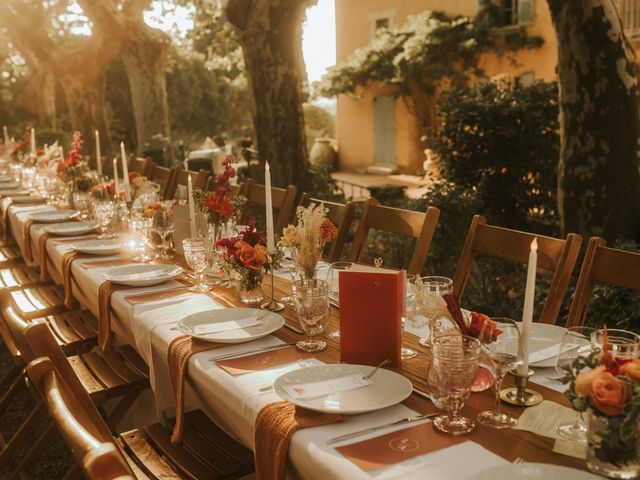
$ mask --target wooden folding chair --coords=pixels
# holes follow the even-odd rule
[[[563,301],[580,249],[582,237],[576,234],[569,234],[565,240],[490,225],[486,224],[486,218],[476,214],[472,219],[458,263],[453,282],[454,293],[461,299],[470,276],[476,255],[480,255],[525,264],[527,263],[533,238],[537,238],[538,247],[537,266],[538,271],[553,275],[548,295],[543,308],[539,321],[543,323],[555,323],[561,308]]]
[[[133,172],[137,173],[142,176],[148,176],[153,163],[151,159],[147,158],[143,158],[132,156],[129,160],[128,168],[129,172]]]
[[[172,195],[171,188],[172,190],[173,177],[175,173],[175,167],[170,168],[160,166],[154,163],[150,166],[148,176],[149,180],[159,184],[161,188],[160,190],[162,198],[167,199],[171,199]]]
[[[428,207],[426,213],[383,206],[374,198],[368,199],[351,248],[350,259],[353,263],[359,261],[364,252],[369,231],[373,229],[399,234],[415,238],[416,244],[407,269],[408,274],[420,274],[424,266],[439,217],[440,211],[434,207]]]
[[[589,305],[593,292],[594,283],[608,284],[623,288],[640,291],[640,253],[633,252],[607,247],[605,239],[598,237],[591,237],[587,247],[569,312],[566,327],[581,326],[585,324]]]
[[[308,193],[303,193],[299,206],[307,207],[311,204],[323,204],[327,210],[327,217],[337,227],[337,234],[329,246],[327,257],[327,261],[331,263],[339,260],[343,249],[349,234],[350,227],[355,215],[355,203],[350,201],[344,204],[316,199],[311,197]]]
[[[203,169],[199,170],[198,172],[185,170],[180,167],[176,167],[171,186],[167,193],[168,197],[165,198],[174,198],[177,190],[178,186],[184,186],[186,189],[188,182],[188,177],[191,176],[193,189],[204,189],[206,185],[209,172]]]
[[[253,471],[253,457],[251,451],[236,442],[215,425],[202,411],[192,411],[185,415],[185,438],[180,446],[171,445],[171,423],[164,425],[159,423],[124,433],[115,439],[98,413],[78,378],[71,373],[65,373],[65,365],[54,358],[41,357],[30,363],[27,368],[29,377],[46,402],[50,413],[74,454],[78,463],[91,480],[105,477],[96,476],[95,468],[88,468],[106,454],[105,465],[115,469],[118,475],[130,475],[138,479],[195,479],[199,478],[218,479],[232,479],[241,477]],[[27,342],[35,344],[44,331],[42,324],[33,324],[26,331]],[[104,444],[111,444],[114,448],[104,448]],[[120,461],[114,462],[114,456]]]
[[[271,187],[273,208],[278,211],[274,221],[274,227],[276,235],[281,235],[283,230],[287,225],[291,217],[297,191],[297,187],[290,185],[286,188]],[[243,217],[243,222],[246,223],[246,210],[249,205],[259,206],[265,206],[266,200],[266,190],[264,185],[256,183],[249,179],[245,184],[245,189],[244,194],[247,198],[247,202],[244,207]]]

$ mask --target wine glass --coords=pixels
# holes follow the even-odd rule
[[[329,283],[329,299],[339,304],[339,278],[340,272],[352,269],[354,263],[347,261],[338,261],[330,264],[327,274],[327,279]],[[339,328],[330,332],[329,336],[334,339],[340,339],[340,332]]]
[[[487,321],[481,326],[479,338],[482,343],[483,352],[480,358],[480,365],[490,371],[494,378],[495,398],[495,409],[481,412],[477,417],[478,422],[489,427],[499,429],[511,428],[518,423],[516,418],[502,411],[500,397],[500,390],[506,373],[519,365],[523,362],[516,356],[520,339],[520,333],[515,321],[507,318],[494,317],[494,322]]]
[[[310,352],[319,352],[326,348],[326,342],[315,338],[316,335],[323,332],[329,320],[329,287],[326,281],[314,279],[303,279],[293,282],[292,286],[294,307],[298,316],[298,320],[302,328],[306,334],[307,338],[296,343],[297,348],[303,351]]]
[[[73,192],[73,200],[74,208],[80,212],[81,219],[84,221],[88,220],[89,214],[90,198],[88,193],[82,192]]]
[[[197,284],[189,288],[189,291],[194,292],[203,293],[209,291],[211,287],[204,283],[204,273],[209,265],[209,249],[208,240],[204,238],[189,238],[183,240],[183,247],[185,259],[190,268],[196,273],[197,279]]]
[[[412,322],[417,329],[423,326],[418,324],[419,319],[426,318],[429,330],[428,335],[419,339],[420,345],[430,348],[434,334],[438,327],[438,314],[441,310],[441,302],[438,302],[436,298],[453,291],[453,282],[450,278],[442,276],[424,276],[416,279],[414,283],[414,314],[412,317]]]
[[[161,253],[158,254],[158,258],[164,260],[168,260],[173,258],[173,254],[168,253],[167,238],[174,233],[174,221],[173,212],[170,206],[163,203],[159,209],[155,210],[152,220],[152,226],[151,231],[159,238],[161,246]]]
[[[95,220],[100,230],[100,232],[97,238],[102,239],[107,239],[112,238],[115,236],[109,232],[109,226],[113,219],[115,211],[114,203],[110,201],[95,201],[92,205]]]
[[[592,352],[599,351],[601,348],[595,340],[596,329],[589,327],[580,326],[568,328],[562,338],[556,362],[556,371],[563,376],[572,371],[572,365],[577,358],[582,357],[588,357]],[[577,412],[575,421],[562,423],[557,426],[556,431],[562,438],[573,441],[582,442],[586,441],[586,433],[587,429],[581,412]]]
[[[448,334],[437,337],[433,342],[433,370],[437,379],[436,386],[432,391],[437,401],[437,405],[448,413],[434,417],[433,422],[435,428],[440,431],[452,435],[461,435],[475,430],[475,423],[472,419],[458,414],[466,403],[470,394],[470,389],[476,375],[481,349],[479,340],[468,336]]]

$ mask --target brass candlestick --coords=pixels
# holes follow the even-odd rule
[[[514,376],[516,387],[506,388],[500,391],[500,398],[507,403],[517,406],[523,406],[527,407],[536,405],[542,402],[543,398],[541,394],[537,392],[527,388],[528,379],[535,373],[530,368],[526,375],[522,375],[515,371],[509,372]]]
[[[284,304],[283,304],[275,299],[274,274],[274,268],[271,255],[268,255],[267,259],[270,266],[271,282],[271,295],[270,300],[261,304],[261,309],[270,310],[268,311],[277,312],[281,311],[285,308]]]

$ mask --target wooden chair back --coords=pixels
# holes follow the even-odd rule
[[[207,178],[209,174],[206,170],[202,169],[197,172],[195,171],[185,170],[180,167],[176,167],[171,187],[167,193],[168,197],[164,198],[174,198],[179,185],[187,187],[188,182],[188,178],[191,174],[193,189],[204,189],[207,182]]]
[[[523,264],[527,264],[532,243],[535,237],[538,245],[537,270],[553,275],[548,295],[539,320],[540,322],[554,324],[557,320],[570,279],[579,254],[582,237],[576,234],[569,234],[565,240],[490,225],[486,224],[486,218],[480,215],[474,215],[466,237],[453,280],[454,293],[461,299],[471,274],[475,257],[480,255]]]
[[[170,168],[160,166],[153,162],[150,168],[148,176],[148,179],[161,185],[160,193],[163,199],[168,199],[172,198],[172,194],[171,189],[172,189],[173,177],[175,173],[175,167]]]
[[[3,306],[1,326],[3,340],[17,363],[24,366],[36,358],[25,337],[25,332],[30,323],[22,318],[14,309],[9,298],[4,294],[0,300]]]
[[[104,174],[110,170],[106,167],[108,166],[109,158],[105,156],[103,156],[99,159],[98,160],[96,156],[92,155],[88,157],[88,165],[91,170],[97,170],[97,165],[99,160],[101,164],[101,169]]]
[[[375,229],[412,237],[416,239],[416,244],[407,269],[408,274],[420,274],[424,266],[439,217],[440,211],[434,207],[428,207],[426,212],[420,212],[389,207],[380,205],[376,199],[370,198],[366,203],[362,218],[359,223],[351,249],[350,261],[355,262],[359,261],[364,252],[368,236],[371,229]]]
[[[303,207],[307,207],[311,204],[323,204],[327,210],[327,218],[337,227],[337,235],[329,246],[329,251],[327,257],[327,261],[331,263],[339,260],[343,249],[349,234],[349,230],[355,215],[355,203],[350,201],[344,204],[316,199],[312,198],[308,193],[304,193],[302,197],[299,205]]]
[[[142,176],[146,176],[148,177],[150,169],[153,163],[151,159],[147,158],[143,158],[132,156],[129,160],[128,168],[129,172],[133,172],[137,173]]]
[[[567,321],[566,327],[583,326],[586,320],[589,305],[593,292],[594,283],[601,283],[608,284],[623,288],[640,291],[640,253],[633,252],[607,247],[605,238],[593,237],[589,241],[581,268]]]
[[[135,478],[124,457],[117,447],[114,439],[84,388],[79,388],[57,369],[53,361],[45,357],[39,357],[27,365],[27,374],[32,384],[44,399],[50,414],[71,451],[78,465],[83,467],[91,480],[131,479]]]
[[[283,230],[287,225],[291,216],[297,192],[297,187],[290,185],[285,188],[271,187],[273,208],[278,212],[274,220],[274,227],[276,235],[281,235]],[[266,202],[266,190],[264,184],[258,184],[249,179],[246,184],[244,193],[248,200],[247,203],[257,205],[264,206]]]

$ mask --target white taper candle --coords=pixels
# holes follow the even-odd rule
[[[190,230],[190,234],[191,238],[195,238],[197,233],[196,228],[195,206],[193,196],[193,188],[191,175],[189,175],[187,184],[188,190],[188,204],[189,210]]]
[[[275,243],[273,219],[272,194],[271,189],[271,182],[270,167],[268,162],[265,163],[265,193],[266,217],[267,239],[267,251],[270,253],[275,253]]]
[[[123,182],[125,194],[125,201],[130,203],[131,199],[131,192],[128,173],[128,168],[127,164],[125,147],[122,141],[120,145],[121,152],[121,156],[123,175]]]
[[[534,238],[531,244],[527,272],[523,313],[522,322],[522,326],[520,338],[520,345],[518,351],[518,360],[521,361],[517,370],[519,375],[527,375],[529,368],[529,351],[528,346],[533,318],[533,314],[535,290],[536,273],[537,265],[537,238]]]
[[[100,138],[99,132],[96,128],[95,132],[95,136],[96,158],[96,164],[97,172],[99,176],[102,176],[102,164],[101,159]]]

